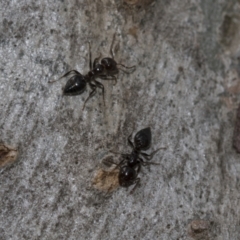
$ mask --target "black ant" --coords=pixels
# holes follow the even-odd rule
[[[145,150],[149,149],[149,148],[151,144],[151,131],[150,127],[148,127],[137,132],[134,138],[134,144],[131,140],[133,134],[129,135],[128,140],[129,145],[131,146],[133,150],[132,150],[131,154],[122,154],[120,155],[124,158],[123,159],[116,167],[120,167],[119,174],[118,179],[119,177],[119,185],[123,187],[128,187],[134,184],[135,184],[134,188],[132,189],[130,193],[134,193],[133,192],[139,183],[140,182],[140,178],[138,177],[139,171],[140,173],[141,166],[147,166],[145,165],[156,164],[156,165],[159,163],[148,162],[144,161],[141,157],[148,161],[161,149],[166,149],[164,148],[160,148],[150,154],[150,155],[143,152],[141,151]]]
[[[91,45],[88,41],[89,47],[89,71],[86,75],[82,75],[81,73],[76,70],[72,70],[66,73],[61,77],[57,80],[51,81],[49,82],[52,83],[70,75],[72,75],[68,80],[63,90],[63,95],[72,96],[79,95],[83,93],[86,89],[87,82],[92,90],[89,95],[85,101],[83,107],[83,111],[86,103],[96,92],[97,87],[102,89],[103,98],[103,102],[105,106],[104,93],[104,88],[103,84],[97,81],[96,78],[99,78],[103,80],[113,80],[117,82],[116,74],[118,74],[119,70],[124,71],[122,72],[129,73],[121,69],[116,66],[121,66],[127,69],[134,69],[130,73],[136,69],[136,66],[128,67],[122,64],[118,63],[114,60],[113,46],[115,39],[115,34],[114,34],[110,49],[110,53],[111,57],[102,58],[100,64],[99,62],[101,55],[93,61],[92,65]]]

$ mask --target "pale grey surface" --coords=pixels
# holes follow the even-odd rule
[[[19,157],[16,163],[0,170],[0,239],[164,239],[191,239],[187,229],[192,219],[204,219],[210,224],[205,239],[234,240],[240,239],[240,187],[239,183],[240,157],[232,148],[232,137],[236,107],[240,97],[240,1],[219,0],[215,1],[203,0],[156,1],[149,5],[139,0],[137,6],[129,7],[121,0],[111,1],[5,1],[0,2],[1,21],[0,38],[0,81],[1,116],[0,121],[0,140],[19,148]],[[151,126],[153,138],[152,150],[165,145],[168,150],[159,152],[154,159],[161,165],[143,169],[140,175],[141,185],[132,196],[122,187],[108,197],[90,188],[93,173],[111,150],[127,152],[131,150],[127,146],[126,138],[133,130],[137,131],[146,126]],[[88,72],[88,39],[92,42],[93,56],[107,56],[114,31],[121,46],[116,54],[116,60],[127,65],[137,64],[137,70],[131,75],[120,73],[116,87],[112,82],[103,82],[106,92],[106,105],[104,109],[100,90],[87,104],[84,113],[82,109],[84,100],[88,96],[89,90],[79,96],[62,98],[61,89],[66,81],[49,84],[49,80],[56,79],[68,70],[76,69],[83,73]]]

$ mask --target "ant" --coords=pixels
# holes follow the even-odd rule
[[[151,160],[154,155],[161,149],[167,149],[165,148],[160,148],[156,150],[150,154],[146,154],[146,153],[141,151],[148,150],[151,144],[151,131],[150,127],[146,127],[148,128],[143,129],[136,133],[134,137],[134,144],[131,140],[132,136],[132,134],[129,135],[128,140],[129,145],[131,146],[133,150],[130,154],[122,154],[120,153],[123,158],[123,160],[118,164],[112,163],[114,164],[118,167],[120,168],[118,177],[119,181],[119,185],[123,187],[128,187],[134,184],[135,184],[134,188],[131,190],[130,195],[135,190],[140,181],[140,179],[138,175],[141,169],[141,166],[145,166],[147,165],[154,164],[158,165],[158,163],[151,162],[147,162],[142,159],[142,157],[147,161]]]
[[[83,93],[86,89],[86,85],[88,84],[92,90],[87,98],[84,103],[82,111],[84,110],[86,102],[96,93],[96,89],[97,87],[102,89],[103,98],[103,102],[105,106],[104,93],[104,85],[95,79],[99,78],[103,80],[114,80],[116,84],[117,80],[116,76],[120,70],[126,73],[129,73],[129,72],[117,67],[121,66],[127,69],[134,69],[130,73],[132,72],[137,68],[134,66],[128,67],[122,64],[118,63],[114,60],[113,46],[115,39],[115,34],[114,34],[110,49],[110,53],[111,57],[102,58],[100,64],[99,62],[101,55],[94,60],[93,65],[92,62],[91,45],[88,40],[89,48],[89,70],[87,74],[83,75],[76,70],[72,70],[66,73],[61,77],[57,80],[51,81],[49,83],[55,82],[70,75],[72,75],[68,80],[63,90],[63,95],[72,96],[79,95]]]

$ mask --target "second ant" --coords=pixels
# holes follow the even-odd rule
[[[161,149],[166,149],[165,147],[161,148],[159,148],[150,154],[148,154],[142,151],[148,150],[150,148],[152,136],[151,135],[151,131],[150,127],[148,127],[139,131],[138,131],[134,137],[134,144],[131,140],[133,134],[129,135],[128,139],[128,143],[131,147],[133,151],[129,154],[124,154],[120,153],[120,155],[121,155],[123,159],[117,164],[113,162],[109,161],[108,162],[113,164],[117,166],[114,168],[119,168],[119,176],[118,174],[119,185],[126,188],[130,186],[136,184],[130,192],[131,193],[133,193],[140,181],[140,179],[138,175],[141,169],[141,166],[144,166],[153,164],[158,165],[159,163],[152,162],[148,161],[151,160],[154,155]],[[111,153],[114,153],[119,154],[119,153],[113,152]]]

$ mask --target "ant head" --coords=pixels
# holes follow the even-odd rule
[[[103,58],[101,61],[101,63],[108,72],[111,71],[116,71],[117,67],[116,66],[117,64],[114,59],[110,58]]]
[[[124,187],[128,187],[133,184],[134,184],[134,182],[137,177],[137,172],[132,168],[128,166],[124,166],[120,168],[119,177],[119,182],[120,186]]]

